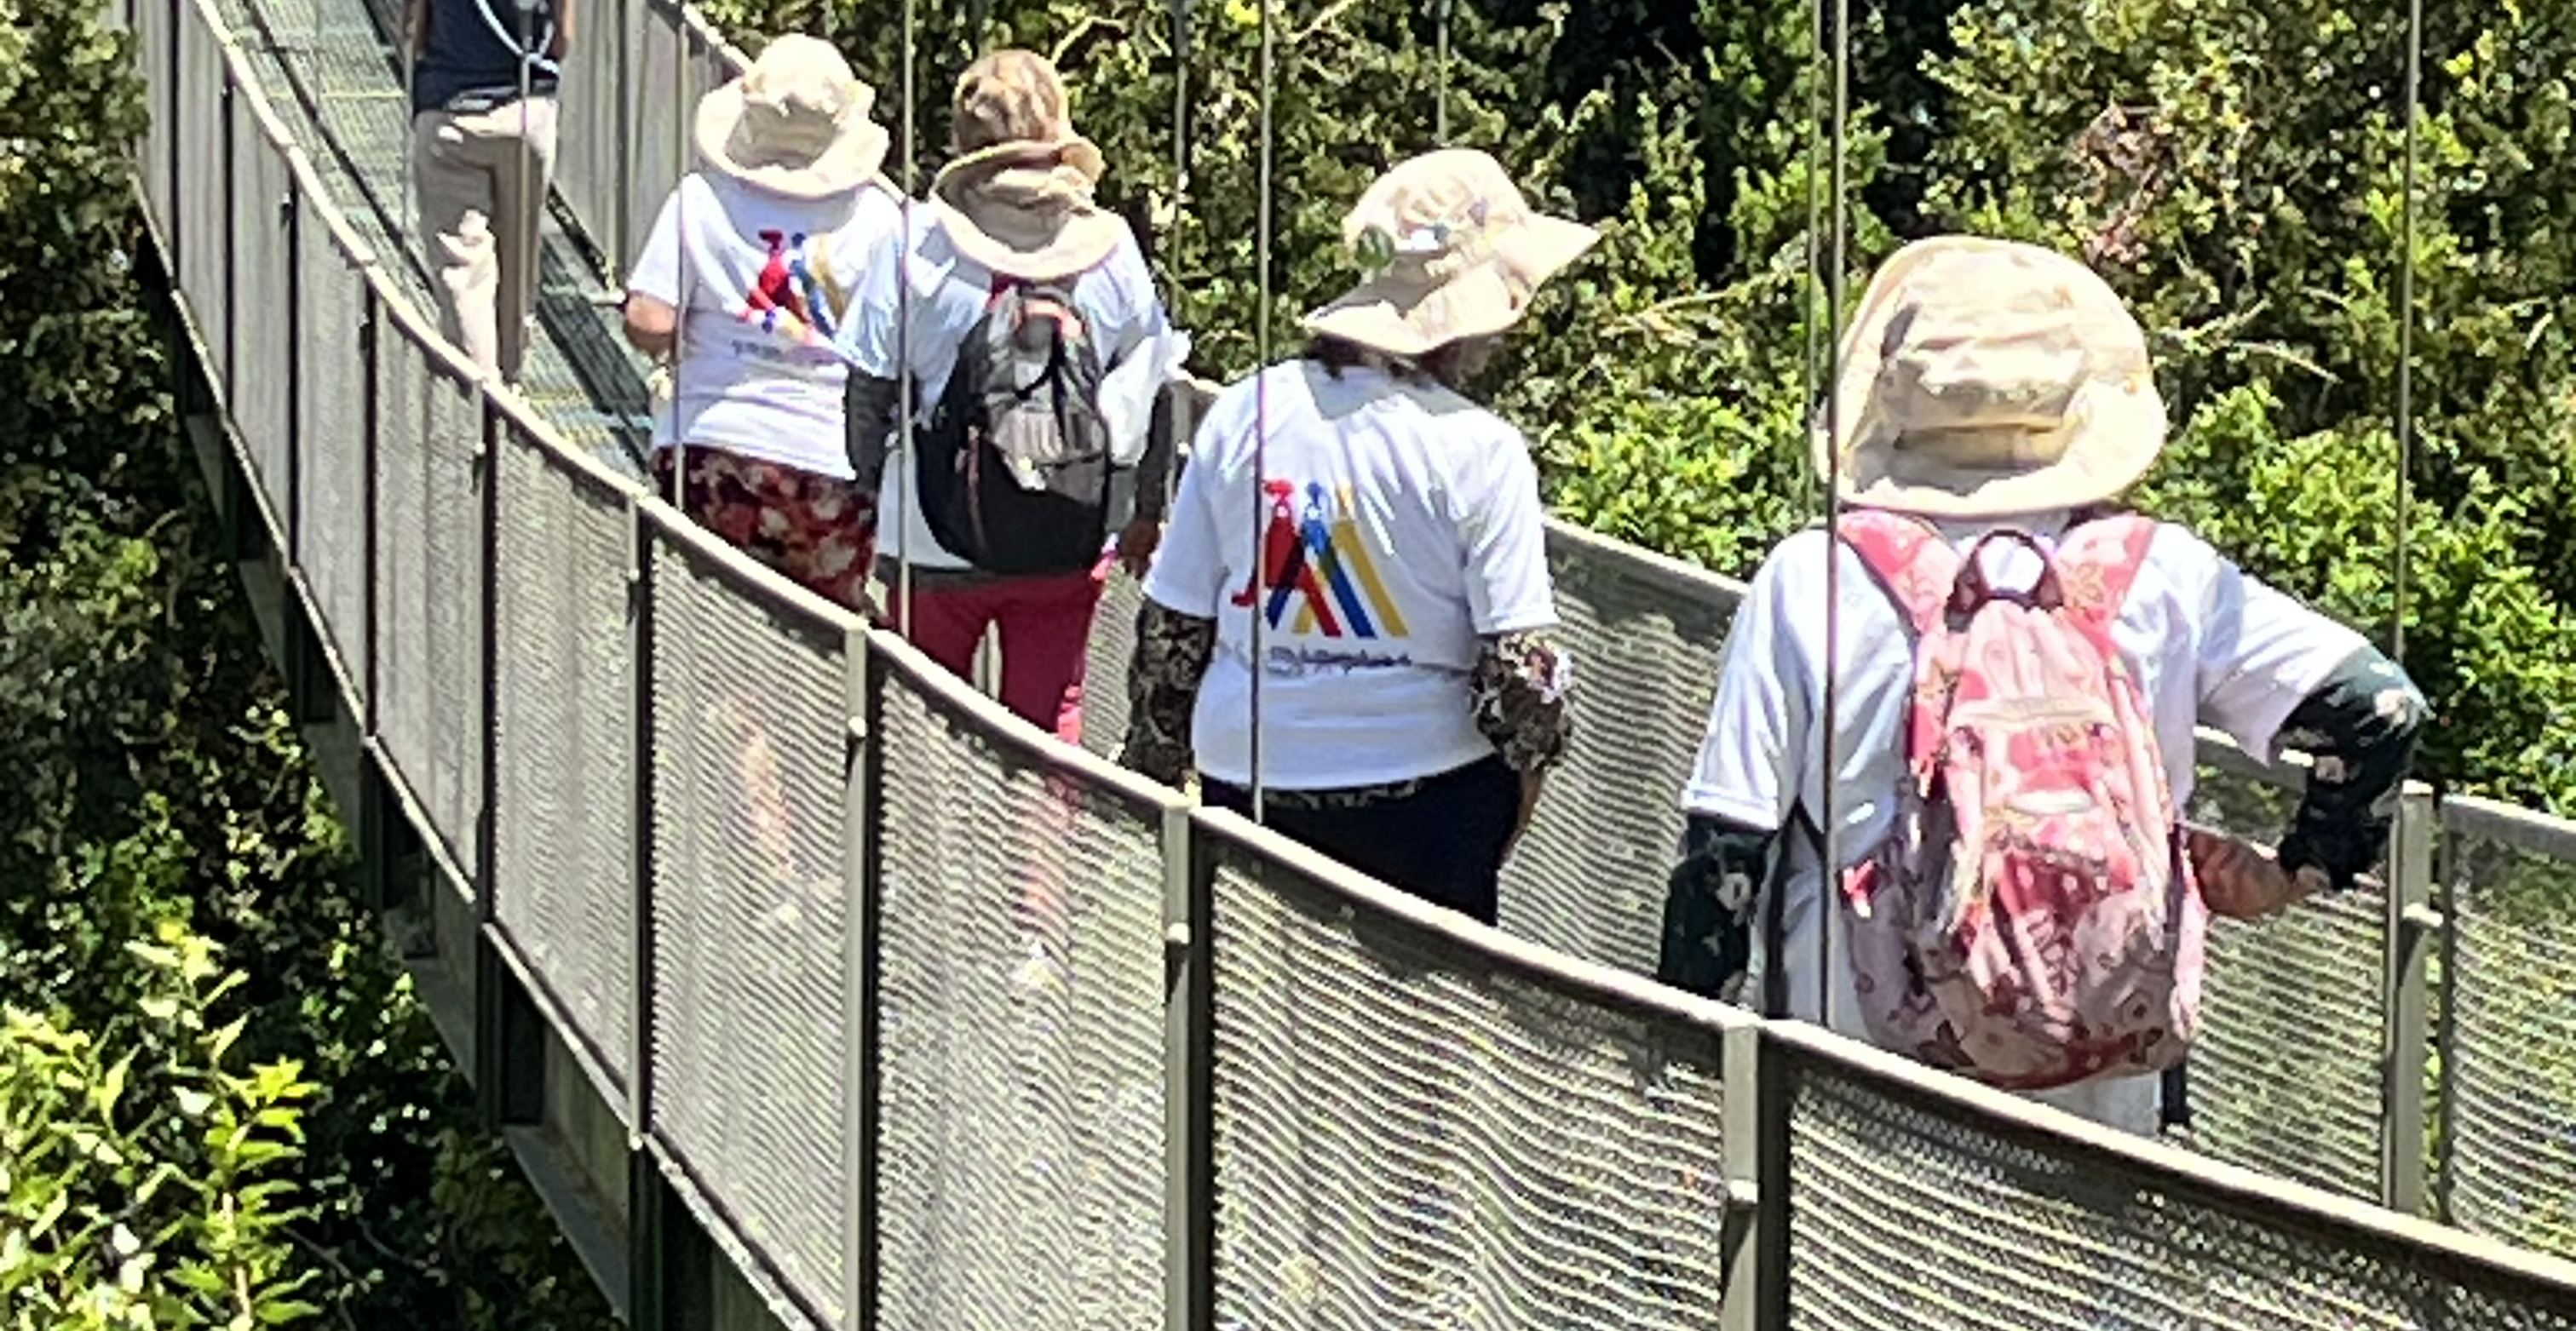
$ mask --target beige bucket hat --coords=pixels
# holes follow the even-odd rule
[[[959,155],[934,177],[930,202],[953,246],[964,256],[1004,275],[1033,280],[1065,277],[1088,270],[1106,259],[1129,236],[1124,220],[1095,206],[1092,193],[1105,168],[1098,148],[1071,128],[1068,97],[1059,73],[1047,58],[1029,50],[1005,49],[980,58],[961,75],[954,94],[952,142]]]
[[[1406,358],[1420,356],[1453,341],[1499,333],[1521,320],[1540,285],[1596,245],[1600,235],[1593,227],[1536,213],[1494,157],[1475,149],[1442,149],[1401,161],[1373,183],[1342,221],[1345,246],[1376,271],[1359,286],[1304,318],[1307,330]]]
[[[693,134],[700,155],[712,170],[789,199],[827,199],[876,181],[890,141],[887,132],[870,118],[875,91],[855,77],[846,61],[832,43],[792,33],[771,41],[743,75],[705,94],[696,111]]]
[[[2110,499],[2136,482],[2160,455],[2167,436],[2166,411],[2153,381],[2144,331],[2106,281],[2074,258],[2032,245],[1983,237],[1949,236],[1915,242],[1898,251],[1875,273],[1845,338],[1835,392],[1842,436],[1839,497],[1856,505],[1934,517],[1988,517],[2074,507]],[[1821,412],[1812,431],[1814,460],[1820,475],[1832,475],[1833,443]]]

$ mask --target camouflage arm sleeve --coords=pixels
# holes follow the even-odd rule
[[[1128,676],[1129,724],[1119,758],[1121,764],[1164,784],[1179,786],[1192,763],[1191,724],[1197,695],[1214,648],[1217,627],[1216,620],[1183,614],[1148,599],[1140,610]]]
[[[1545,633],[1532,631],[1500,634],[1485,638],[1471,678],[1474,717],[1482,734],[1492,742],[1513,771],[1526,774],[1542,771],[1561,759],[1570,741],[1573,721],[1566,702],[1571,683],[1571,658]]]
[[[1689,816],[1680,860],[1668,878],[1657,979],[1661,982],[1718,1001],[1741,1003],[1752,954],[1752,929],[1759,892],[1776,835],[1702,813]]]
[[[2294,874],[2304,866],[2320,869],[2332,890],[2344,890],[2378,862],[2386,843],[2398,789],[2409,769],[2429,706],[2401,667],[2374,649],[2365,649],[2347,660],[2288,716],[2279,743],[2314,755],[2315,765],[2278,853],[2280,866]]]

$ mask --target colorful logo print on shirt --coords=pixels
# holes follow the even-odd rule
[[[832,279],[828,261],[829,237],[813,237],[813,255],[808,259],[806,233],[765,228],[756,234],[768,245],[768,259],[745,295],[745,307],[739,317],[767,332],[805,346],[828,345],[836,333],[835,311],[845,307],[847,297]]]
[[[1369,639],[1405,637],[1408,633],[1398,608],[1375,569],[1352,510],[1348,490],[1334,497],[1328,514],[1326,489],[1316,482],[1304,485],[1302,508],[1296,502],[1300,488],[1289,480],[1270,480],[1263,487],[1271,502],[1271,516],[1264,534],[1259,573],[1232,597],[1232,605],[1250,608],[1258,598],[1268,626],[1300,634]]]

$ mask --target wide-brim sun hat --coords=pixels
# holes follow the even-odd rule
[[[1306,330],[1403,358],[1420,357],[1452,342],[1502,333],[1523,319],[1541,285],[1591,249],[1600,239],[1596,228],[1536,212],[1496,159],[1476,149],[1441,149],[1399,162],[1373,183],[1342,221],[1345,246],[1374,272],[1354,288],[1304,318]]]
[[[876,92],[855,76],[839,51],[828,41],[791,33],[771,41],[743,75],[703,95],[695,113],[694,138],[699,155],[710,169],[765,191],[792,199],[825,200],[877,181],[889,144],[888,132],[870,118]]]
[[[2106,281],[2078,260],[2040,246],[1985,237],[1944,235],[1899,249],[1874,275],[1845,338],[1833,391],[1841,457],[1824,412],[1813,422],[1813,462],[1848,504],[1932,517],[1982,518],[2072,508],[2112,499],[2138,481],[2161,455],[2169,431],[2142,327]]]
[[[1071,127],[1067,93],[1053,64],[1034,52],[1004,49],[980,59],[961,76],[954,96],[955,136],[964,150],[933,178],[929,202],[954,248],[963,256],[997,272],[1025,280],[1072,276],[1098,265],[1129,237],[1124,220],[1096,206],[1092,192],[1106,169],[1098,147]]]

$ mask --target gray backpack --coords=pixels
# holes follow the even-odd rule
[[[1100,559],[1109,534],[1114,466],[1107,424],[1100,408],[1101,354],[1066,285],[997,278],[983,314],[968,334],[920,446],[919,495],[924,518],[941,545],[981,570],[1014,575],[1086,571]]]

